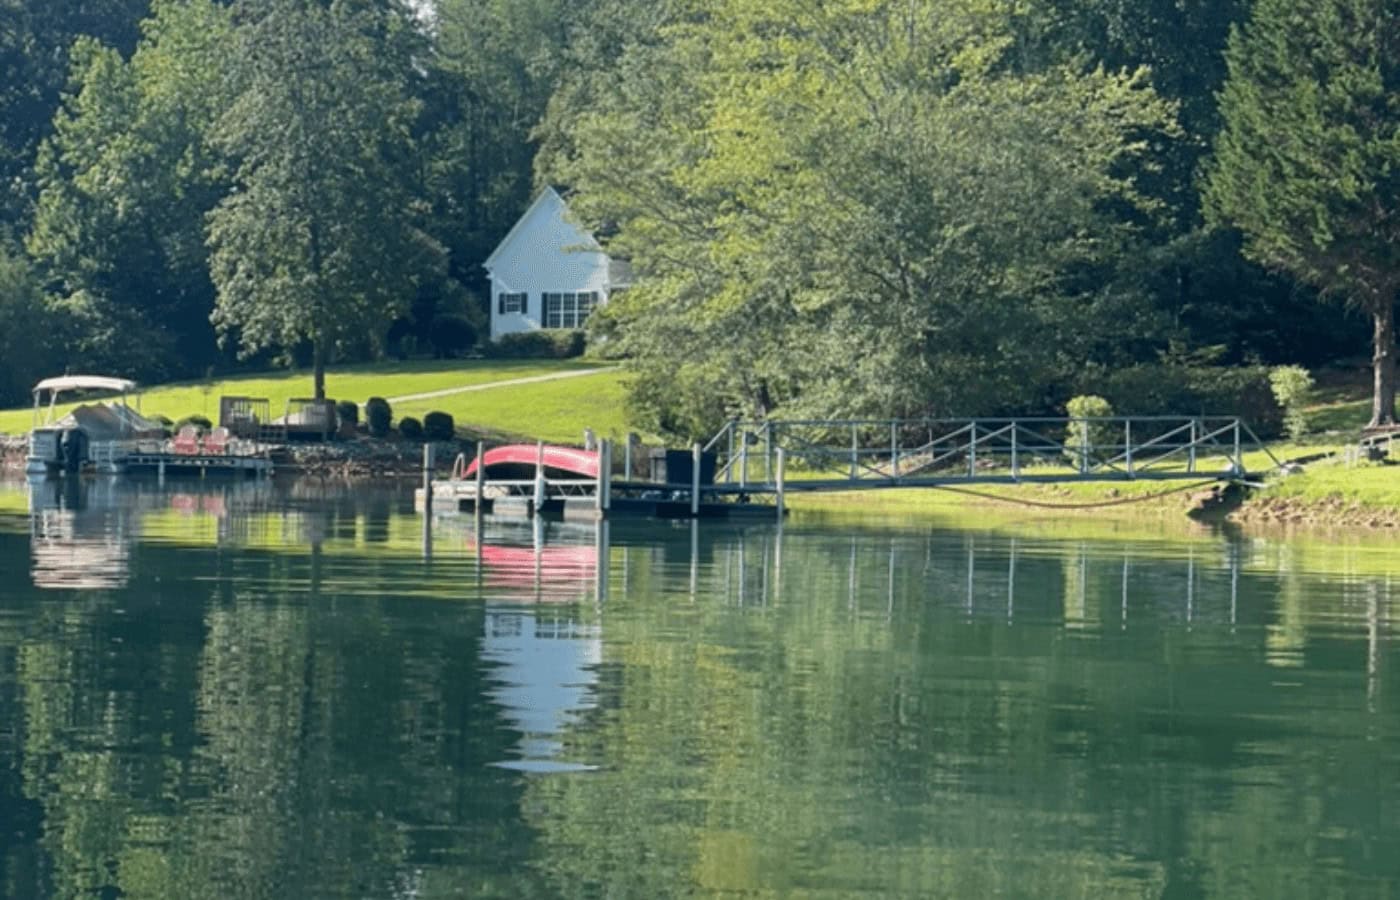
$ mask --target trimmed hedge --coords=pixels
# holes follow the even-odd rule
[[[368,429],[370,434],[376,437],[386,437],[391,429],[392,411],[390,404],[382,397],[372,397],[365,403],[365,416]]]
[[[1204,366],[1141,365],[1099,375],[1081,387],[1107,399],[1118,416],[1169,415],[1210,416],[1240,416],[1263,440],[1277,437],[1282,431],[1283,411],[1275,399],[1270,384],[1270,368],[1262,366],[1227,367]]]
[[[359,421],[359,410],[358,405],[350,401],[341,401],[336,404],[336,410],[338,422],[343,425],[357,426]]]
[[[405,417],[399,421],[398,430],[403,438],[410,440],[418,440],[422,439],[424,432],[423,425],[418,419],[411,417]]]
[[[505,335],[497,339],[488,346],[488,355],[495,358],[544,358],[561,359],[577,357],[583,354],[586,348],[586,337],[582,330],[538,330]]]
[[[455,435],[455,424],[452,415],[438,411],[434,411],[426,414],[423,420],[423,434],[426,439],[432,441],[451,441]]]

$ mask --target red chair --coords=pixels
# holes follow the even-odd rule
[[[200,444],[197,425],[184,425],[173,440],[173,452],[177,455],[198,455],[200,451]]]
[[[228,451],[228,446],[230,439],[230,432],[228,428],[221,426],[213,429],[203,440],[203,449],[206,454],[215,455],[225,455]]]

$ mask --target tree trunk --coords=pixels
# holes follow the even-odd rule
[[[1394,304],[1388,296],[1374,313],[1373,353],[1374,373],[1373,412],[1368,428],[1395,425],[1396,374]]]
[[[317,337],[313,344],[313,371],[314,399],[318,401],[325,399],[325,358],[321,340]]]

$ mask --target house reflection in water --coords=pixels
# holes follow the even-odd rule
[[[502,707],[503,716],[521,735],[517,759],[498,762],[499,766],[533,772],[577,771],[592,768],[585,764],[560,758],[564,750],[561,734],[584,711],[596,707],[597,668],[602,656],[601,629],[596,625],[581,623],[561,610],[494,606],[487,608],[482,657],[495,666],[489,696]]]

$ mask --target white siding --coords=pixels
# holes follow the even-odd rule
[[[485,263],[491,282],[491,337],[542,328],[544,316],[542,293],[548,292],[570,292],[593,291],[598,294],[599,304],[605,303],[609,292],[609,260],[592,237],[566,220],[567,208],[561,197],[551,188],[546,188]],[[527,293],[526,313],[500,314],[500,295],[503,291]]]

